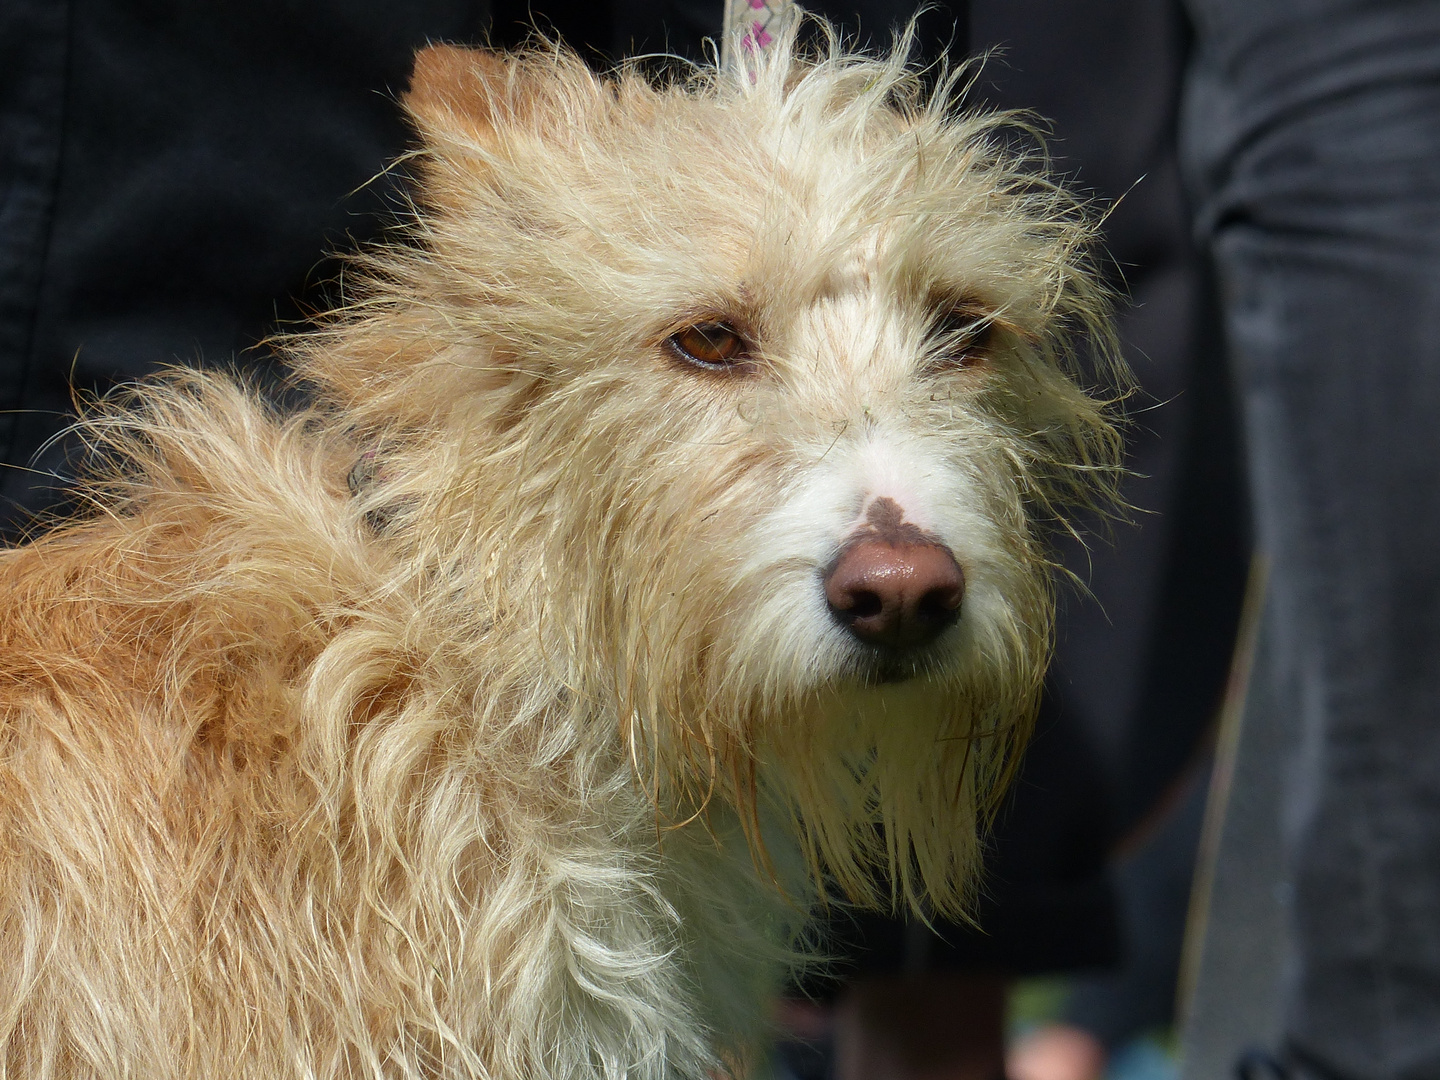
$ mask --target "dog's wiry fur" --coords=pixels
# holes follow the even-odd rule
[[[178,372],[98,411],[87,427],[111,464],[90,489],[98,511],[0,556],[0,1077],[663,1077],[745,1069],[771,987],[822,875],[861,903],[899,898],[933,912],[963,912],[977,865],[977,831],[1025,733],[1046,656],[1050,605],[1041,533],[1066,505],[1087,500],[1113,477],[1116,441],[1105,410],[1064,373],[1073,336],[1104,331],[1104,300],[1085,269],[1085,215],[1001,138],[1002,118],[958,114],[894,57],[792,59],[788,45],[738,71],[659,89],[632,72],[602,81],[557,49],[509,57],[438,47],[422,52],[406,105],[423,139],[411,237],[360,257],[347,307],[287,350],[315,403],[283,416],[230,376]],[[898,674],[877,675],[867,651],[828,615],[818,580],[873,501],[884,496],[953,551],[967,578],[960,621]],[[712,318],[742,329],[753,351],[732,371],[699,371],[666,346],[673,333]],[[956,360],[955,310],[991,328],[982,356]],[[352,493],[346,479],[361,459],[374,463]]]

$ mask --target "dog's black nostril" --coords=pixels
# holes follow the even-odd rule
[[[852,619],[872,618],[881,614],[884,605],[879,595],[874,592],[866,590],[858,590],[850,594],[851,605],[840,614]]]
[[[963,584],[950,583],[946,585],[930,589],[921,598],[917,606],[917,612],[919,616],[943,628],[957,619],[963,596]]]

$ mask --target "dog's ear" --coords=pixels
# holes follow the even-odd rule
[[[481,49],[471,49],[432,43],[417,53],[410,86],[402,102],[425,136],[450,134],[490,141],[505,97],[509,66],[501,54]]]
[[[582,91],[592,96],[599,85],[580,60],[559,50],[515,56],[484,49],[429,44],[417,53],[410,86],[402,101],[423,136],[432,141],[457,139],[489,145],[503,138],[506,129],[520,123],[544,127],[544,117],[551,112],[552,98],[558,93]]]

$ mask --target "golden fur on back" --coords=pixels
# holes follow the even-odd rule
[[[894,57],[793,57],[788,44],[736,71],[658,88],[631,71],[601,81],[561,50],[507,57],[435,46],[421,54],[406,105],[420,133],[415,218],[404,241],[359,256],[346,307],[287,348],[315,403],[283,416],[232,376],[178,371],[106,404],[85,425],[110,465],[89,487],[96,511],[0,556],[0,1077],[704,1077],[719,1068],[742,1071],[761,1032],[764,996],[801,943],[803,912],[824,877],[859,903],[900,898],[931,911],[962,913],[974,884],[979,829],[1028,726],[1046,657],[1051,609],[1042,531],[1113,481],[1117,446],[1106,412],[1064,370],[1078,333],[1105,335],[1105,305],[1085,266],[1085,215],[1003,138],[1004,118],[960,114]],[[817,582],[869,501],[884,494],[952,547],[968,582],[960,621],[898,677],[874,678],[864,652],[827,616]],[[678,330],[716,318],[743,329],[751,350],[732,371],[697,371],[667,345]],[[984,355],[961,354],[955,312],[973,318]]]

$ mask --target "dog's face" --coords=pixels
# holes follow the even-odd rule
[[[418,246],[375,255],[371,297],[304,366],[392,446],[394,490],[374,495],[411,508],[399,527],[468,582],[469,603],[492,639],[504,625],[540,650],[560,683],[618,718],[635,754],[667,777],[675,811],[718,792],[741,805],[772,797],[793,809],[815,856],[859,896],[869,887],[868,863],[889,862],[914,898],[925,888],[943,908],[965,890],[977,816],[1031,714],[1046,656],[1051,602],[1036,523],[1108,475],[1116,449],[1105,411],[1060,370],[1070,334],[1103,326],[1103,303],[1080,262],[1088,231],[1074,205],[998,148],[997,122],[918,103],[913,79],[897,61],[771,62],[687,88],[655,89],[633,74],[603,83],[564,54],[511,58],[441,47],[422,52],[406,104],[423,134]],[[877,852],[875,822],[885,822],[892,847]]]

